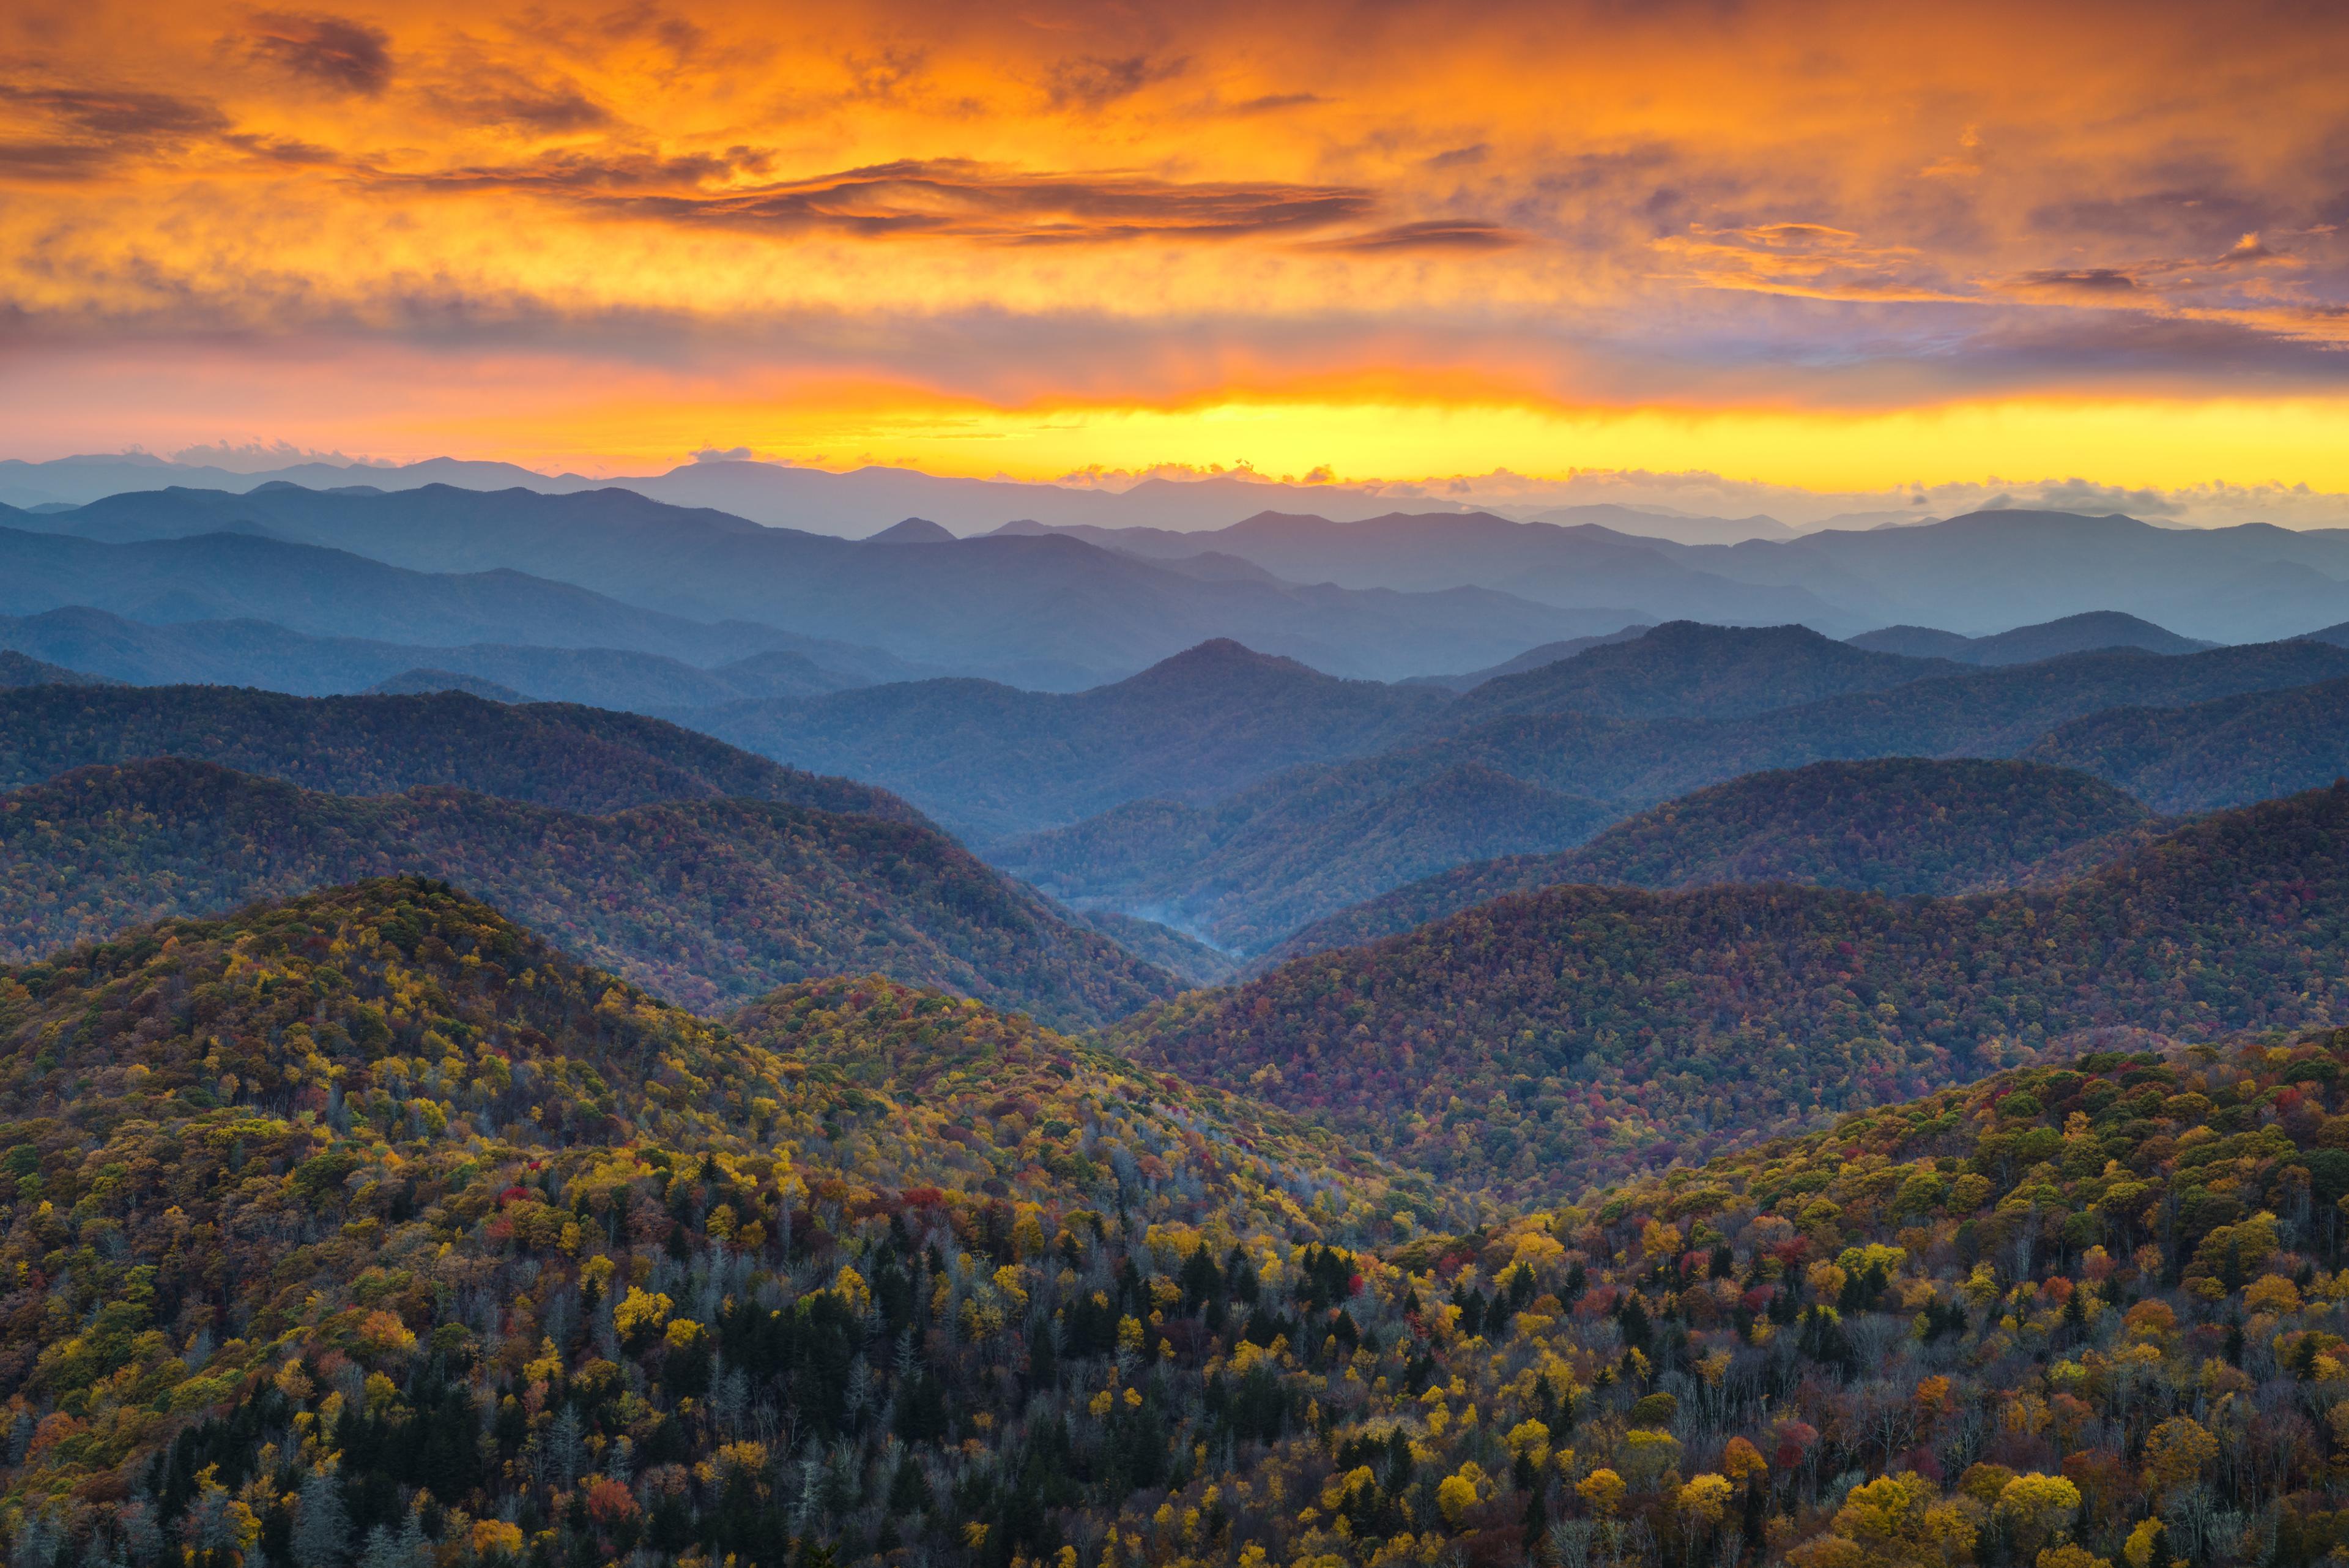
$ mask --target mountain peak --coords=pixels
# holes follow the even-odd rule
[[[890,545],[947,544],[956,543],[956,535],[936,523],[919,517],[908,517],[866,538],[862,543]]]
[[[1157,662],[1121,684],[1196,679],[1202,677],[1226,678],[1241,674],[1281,674],[1325,680],[1331,678],[1293,659],[1259,652],[1233,639],[1216,637]]]

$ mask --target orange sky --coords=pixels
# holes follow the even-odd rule
[[[598,0],[335,8],[16,0],[0,24],[0,410],[7,456],[257,438],[392,457],[449,452],[620,472],[666,466],[709,444],[839,466],[868,459],[1030,477],[1165,462],[1394,478],[1509,469],[1694,468],[1825,490],[2065,472],[2130,485],[2281,482],[2349,492],[2349,98],[2337,88],[2349,12],[2323,5],[2086,5],[1624,4],[748,6]]]

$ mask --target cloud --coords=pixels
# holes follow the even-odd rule
[[[2187,513],[2187,505],[2162,491],[2147,487],[2130,488],[2099,483],[2076,477],[2042,485],[2037,503],[2044,509],[2080,513],[2123,512],[2142,516],[2180,517]]]
[[[462,84],[436,89],[431,97],[453,118],[480,125],[502,126],[538,135],[558,135],[604,128],[615,123],[615,116],[567,78],[549,82],[534,81],[517,72],[492,67],[467,73]]]
[[[1362,219],[1375,205],[1371,192],[1359,187],[1267,182],[1180,182],[1126,172],[1033,172],[964,160],[906,160],[814,177],[711,191],[705,187],[765,156],[740,148],[722,157],[663,160],[554,154],[521,165],[382,178],[450,191],[503,189],[564,198],[609,213],[692,226],[730,228],[781,234],[827,233],[863,238],[928,236],[1030,244],[1100,242],[1145,238],[1199,240],[1327,226]]]
[[[1226,106],[1226,112],[1243,115],[1271,112],[1323,104],[1331,101],[1320,94],[1308,91],[1264,95]]]
[[[2019,292],[2073,293],[2099,296],[2138,293],[2140,286],[2135,274],[2128,269],[2115,267],[2045,270],[2025,273],[2007,286]]]
[[[74,180],[98,175],[122,162],[181,148],[194,140],[221,134],[231,124],[226,115],[208,102],[154,92],[80,88],[38,88],[0,84],[0,104],[13,108],[23,129],[34,134],[0,138],[0,173],[33,180]]]
[[[746,445],[723,449],[706,447],[698,449],[689,453],[690,461],[696,464],[713,462],[747,461],[753,459],[753,450]]]
[[[1046,85],[1052,106],[1096,111],[1159,82],[1182,75],[1190,67],[1187,57],[1154,58],[1145,54],[1110,58],[1089,55],[1055,61],[1049,73]]]
[[[1411,223],[1308,243],[1303,249],[1363,254],[1418,251],[1492,251],[1508,249],[1526,243],[1528,236],[1519,231],[1496,224],[1471,220],[1432,220]]]
[[[251,54],[291,74],[334,91],[369,97],[381,94],[393,76],[388,35],[374,26],[325,14],[271,12],[256,16],[246,41]]]
[[[1485,161],[1491,151],[1489,144],[1481,141],[1440,152],[1423,160],[1422,166],[1430,170],[1439,170],[1476,165]]]

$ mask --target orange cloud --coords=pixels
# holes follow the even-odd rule
[[[956,407],[1000,441],[1035,409],[1122,409],[1172,444],[1154,455],[1083,419],[1103,452],[1037,453],[1036,462],[1231,462],[1207,444],[1266,391],[1342,386],[1365,415],[1396,407],[1370,388],[1449,389],[1452,438],[1529,471],[1560,461],[1552,438],[1495,410],[1688,410],[1684,460],[1705,464],[1721,419],[1803,414],[1791,456],[1827,473],[1852,423],[1954,407],[2173,406],[2213,462],[2244,452],[2186,416],[2206,400],[2325,400],[2344,392],[2349,303],[2349,109],[2326,67],[2349,44],[2349,14],[2279,1],[2247,5],[2221,36],[2187,3],[1902,8],[1826,0],[1250,5],[1116,8],[1058,0],[1011,8],[816,0],[787,16],[736,0],[392,0],[258,9],[233,1],[19,0],[0,28],[0,411],[85,446],[145,438],[119,375],[205,353],[220,384],[295,357],[324,397],[369,402],[368,369],[398,358],[455,410],[521,357],[543,368],[498,406],[550,429],[573,385],[626,383],[687,407],[753,407],[775,387],[885,387],[902,407]],[[840,444],[793,390],[769,405],[814,448]],[[1953,473],[2000,459],[1951,435],[1941,461]],[[880,423],[873,452],[913,451],[904,424]],[[88,400],[55,407],[65,366]]]

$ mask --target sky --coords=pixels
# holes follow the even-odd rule
[[[431,0],[307,10],[191,1],[13,0],[0,19],[0,434],[8,457],[253,442],[397,460],[448,453],[605,474],[667,468],[697,451],[1031,479],[1232,467],[1357,481],[1647,473],[1842,494],[2061,482],[2157,494],[2317,496],[2321,512],[2349,489],[2349,95],[2338,90],[2349,8],[2332,4],[1903,5],[1722,0],[978,5]]]

